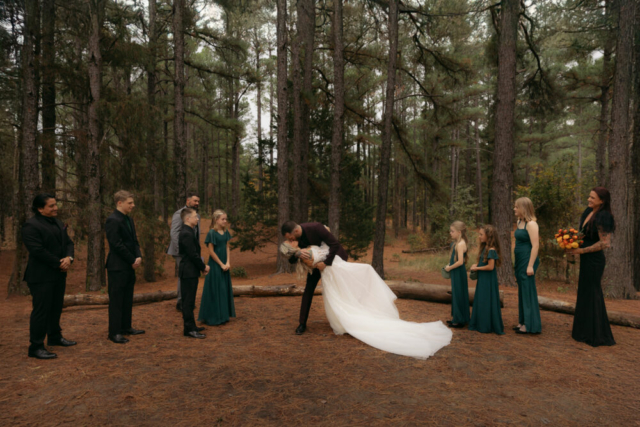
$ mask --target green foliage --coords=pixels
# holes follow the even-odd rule
[[[477,200],[474,194],[475,189],[471,186],[462,186],[458,187],[456,196],[452,203],[448,206],[443,203],[439,203],[435,205],[432,212],[431,221],[441,226],[435,230],[431,236],[431,241],[434,246],[443,246],[450,242],[449,225],[453,222],[457,220],[463,221],[466,225],[468,231],[473,230],[476,226],[476,216],[478,208]]]
[[[407,237],[407,241],[410,247],[410,250],[414,251],[427,248],[429,247],[429,235],[425,233],[417,233],[415,234],[411,234]]]
[[[246,278],[248,275],[244,267],[232,267],[230,273],[232,277]]]

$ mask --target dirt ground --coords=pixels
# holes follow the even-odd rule
[[[134,327],[145,329],[147,334],[133,337],[127,345],[116,345],[107,340],[107,307],[72,307],[64,310],[62,317],[63,336],[78,341],[77,347],[55,348],[57,360],[41,361],[27,357],[30,297],[0,298],[0,425],[252,425],[519,425],[593,425],[640,426],[640,377],[637,360],[640,330],[612,325],[617,346],[594,348],[571,340],[572,316],[542,311],[543,333],[537,336],[519,336],[509,329],[517,320],[517,290],[505,289],[504,319],[506,336],[487,335],[465,330],[454,330],[452,343],[424,362],[376,350],[347,335],[335,336],[325,317],[322,296],[314,299],[306,335],[295,336],[301,297],[235,298],[237,318],[221,327],[207,327],[205,340],[194,340],[182,337],[182,321],[173,301],[134,306]],[[244,267],[249,277],[233,280],[234,284],[266,285],[296,283],[294,275],[273,275],[275,246],[254,253],[232,252],[232,265]],[[397,300],[402,319],[421,322],[450,319],[450,305],[408,300]],[[136,292],[174,289],[173,260],[167,256],[165,277],[157,283],[137,282]],[[385,249],[387,275],[395,279],[409,278],[391,258],[408,246],[401,240]],[[80,247],[66,293],[82,293],[84,285],[84,258]],[[575,285],[560,293],[557,282],[539,283],[539,294],[575,302]],[[0,252],[0,293],[5,293],[14,252],[7,250]],[[607,309],[640,314],[640,301],[607,301]],[[437,273],[411,271],[410,278],[424,282],[447,284]]]

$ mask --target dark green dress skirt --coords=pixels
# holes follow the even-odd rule
[[[451,278],[452,304],[451,314],[453,324],[466,324],[470,321],[470,316],[467,274],[464,262],[460,267],[450,270]],[[455,242],[452,246],[452,252],[449,265],[454,264],[456,255],[455,250]]]
[[[516,229],[514,234],[516,242],[514,254],[515,254],[515,273],[518,289],[519,323],[526,325],[526,331],[530,333],[541,333],[541,320],[537,292],[535,278],[535,274],[540,262],[538,257],[534,264],[534,275],[530,276],[527,275],[527,268],[531,254],[532,246],[528,232],[526,230],[526,223],[523,229]]]
[[[500,335],[504,334],[504,328],[501,313],[499,290],[496,267],[491,271],[485,271],[479,270],[478,275],[469,330],[477,331],[483,333],[489,333],[493,332]],[[487,256],[487,262],[484,261],[484,251],[481,255],[478,263],[478,267],[482,267],[487,265],[489,259],[499,260],[499,257],[495,250],[489,250]]]
[[[236,318],[232,285],[229,271],[223,271],[221,267],[210,257],[208,263],[210,270],[205,279],[198,320],[208,325],[219,325],[228,322],[231,316]],[[227,230],[222,235],[215,230],[210,230],[205,240],[206,245],[212,243],[214,247],[214,251],[222,263],[227,263],[227,244],[231,237]]]

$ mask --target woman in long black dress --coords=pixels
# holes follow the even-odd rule
[[[596,187],[590,193],[588,200],[588,207],[581,216],[580,225],[584,238],[584,242],[581,248],[569,250],[566,253],[575,254],[580,254],[580,267],[577,299],[572,333],[572,337],[577,341],[586,343],[594,347],[605,345],[611,346],[615,344],[609,323],[601,284],[601,280],[605,266],[605,256],[603,250],[610,246],[610,235],[615,229],[615,223],[610,207],[610,193],[606,188]]]

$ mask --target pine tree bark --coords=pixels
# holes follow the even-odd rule
[[[331,231],[335,237],[339,239],[340,217],[340,167],[341,163],[345,106],[344,105],[344,95],[345,89],[344,85],[343,30],[343,9],[342,0],[333,0],[332,32],[334,49],[333,61],[334,75],[334,101],[333,128],[331,144],[331,155],[330,188],[328,218],[328,224]]]
[[[392,124],[394,105],[396,74],[396,66],[398,50],[398,0],[390,0],[388,12],[389,54],[387,68],[387,80],[385,105],[380,152],[380,169],[378,181],[378,192],[375,230],[372,265],[379,275],[384,279],[384,247],[386,227],[386,219],[388,196],[390,161],[392,142]]]
[[[619,8],[619,28],[616,46],[616,60],[614,76],[614,88],[612,100],[612,127],[609,151],[609,161],[610,190],[612,197],[612,209],[616,223],[616,230],[613,236],[611,254],[608,258],[605,274],[607,285],[607,292],[610,296],[618,298],[629,298],[635,295],[635,290],[633,284],[633,267],[632,222],[633,214],[629,200],[631,193],[630,189],[629,140],[629,113],[630,93],[632,89],[632,71],[634,26],[636,2],[632,0],[617,0]]]
[[[147,66],[147,99],[151,113],[149,117],[149,126],[147,134],[146,149],[147,161],[149,168],[146,178],[146,190],[144,195],[143,206],[147,220],[154,224],[158,214],[156,207],[157,197],[157,167],[156,154],[157,120],[155,90],[156,92],[156,59],[157,51],[156,47],[157,39],[157,26],[156,22],[157,10],[156,0],[149,0],[148,4],[149,10],[149,56]],[[143,243],[144,257],[144,277],[147,282],[155,282],[155,227],[150,227],[150,230]]]
[[[631,218],[634,218],[634,234],[633,240],[634,244],[633,259],[634,263],[633,268],[634,286],[636,291],[640,291],[640,7],[636,5],[635,30],[635,76],[634,99],[634,108],[633,141],[631,158],[633,198],[633,205]]]
[[[38,150],[37,143],[38,95],[39,90],[36,75],[36,60],[35,49],[36,41],[40,31],[40,24],[38,0],[26,0],[24,4],[24,19],[22,53],[22,121],[19,151],[16,149],[16,156],[19,152],[18,175],[19,192],[14,208],[15,243],[17,249],[12,273],[8,287],[8,294],[20,294],[25,295],[29,293],[26,283],[22,280],[28,257],[27,251],[22,243],[21,232],[21,226],[25,221],[33,216],[30,206],[39,189]]]
[[[597,181],[598,185],[605,186],[607,181],[606,174],[606,157],[607,145],[609,134],[609,103],[610,81],[612,72],[611,67],[611,59],[612,51],[615,39],[610,30],[604,33],[605,41],[603,52],[603,65],[601,81],[601,95],[599,99],[600,105],[600,120],[596,152],[596,159]],[[610,23],[611,19],[611,2],[614,0],[605,0],[605,13],[604,18],[606,27],[611,27]]]
[[[43,67],[42,76],[42,144],[42,189],[55,196],[56,184],[55,148],[56,138],[55,134],[56,120],[56,112],[55,108],[56,96],[55,80],[56,76],[55,67],[55,47],[54,43],[55,25],[55,0],[43,0],[42,5],[42,63]]]
[[[278,247],[283,242],[283,238],[280,232],[279,227],[289,219],[289,192],[288,169],[287,124],[288,93],[287,86],[287,0],[277,0],[277,100],[278,105],[277,126],[277,139],[278,197],[278,225],[277,229],[278,243]],[[284,258],[278,249],[277,260],[277,272],[291,272],[291,265],[286,258]]]
[[[174,200],[176,209],[183,204],[186,196],[187,188],[187,145],[185,131],[184,91],[185,87],[184,60],[185,51],[183,22],[184,16],[184,0],[173,0],[173,27],[174,49],[174,159],[175,185]]]
[[[520,5],[519,0],[505,0],[501,3],[499,44],[498,49],[498,71],[495,128],[494,167],[492,186],[492,220],[499,233],[500,247],[505,248],[511,248],[511,235],[513,220],[512,204],[513,182],[513,160],[515,152],[514,127],[516,92],[516,58],[517,26],[519,17]],[[511,250],[503,250],[503,261],[498,269],[499,284],[515,286]]]
[[[89,61],[88,68],[90,95],[88,116],[89,122],[89,131],[87,157],[88,171],[87,183],[88,197],[87,211],[94,213],[88,216],[87,257],[86,287],[87,291],[96,291],[102,287],[104,274],[104,246],[101,197],[101,175],[100,150],[102,135],[99,116],[100,110],[102,74],[102,58],[100,44],[101,29],[104,17],[105,0],[87,0],[89,7],[90,28],[89,33]]]

